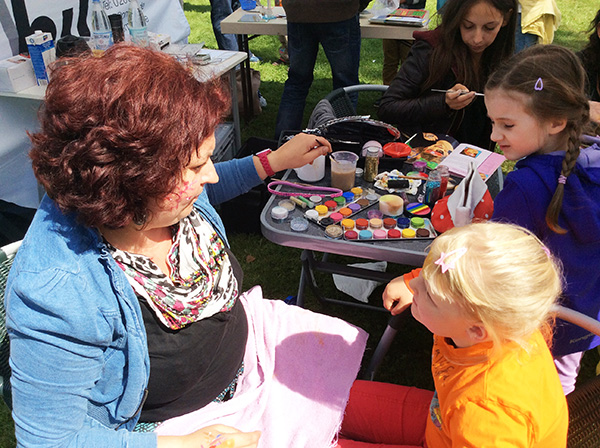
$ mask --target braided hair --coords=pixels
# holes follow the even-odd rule
[[[567,146],[556,188],[546,212],[546,222],[550,229],[556,233],[563,234],[567,231],[558,225],[558,219],[562,206],[565,183],[575,167],[580,150],[580,135],[589,121],[589,106],[584,88],[586,75],[581,63],[575,54],[566,48],[554,45],[535,45],[517,54],[502,65],[491,75],[486,85],[486,90],[499,89],[518,92],[529,98],[525,108],[540,121],[547,121],[558,118],[567,120],[563,132],[567,138]]]

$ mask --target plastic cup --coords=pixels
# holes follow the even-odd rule
[[[322,155],[318,157],[310,164],[305,165],[299,168],[295,168],[295,171],[298,178],[306,182],[315,182],[320,180],[324,178],[325,172],[325,157],[326,156]]]
[[[245,10],[252,10],[256,8],[256,0],[240,0],[240,4],[242,9]]]
[[[354,185],[355,179],[356,165],[359,158],[357,154],[347,151],[338,151],[331,154],[331,183],[332,187],[341,189],[343,191],[349,191]]]

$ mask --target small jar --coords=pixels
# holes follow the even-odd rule
[[[363,179],[368,182],[374,182],[375,178],[378,174],[379,154],[379,149],[375,147],[368,147],[365,158],[365,166],[364,168]]]

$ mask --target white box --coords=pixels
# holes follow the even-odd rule
[[[0,91],[18,92],[37,85],[36,78],[31,60],[22,56],[19,55],[0,61]]]

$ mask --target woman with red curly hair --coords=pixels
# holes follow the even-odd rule
[[[251,407],[254,401],[246,399],[257,420],[226,419],[226,423],[249,432],[218,424],[240,399],[249,388],[267,396],[265,373],[271,361],[293,363],[302,358],[274,354],[281,341],[273,328],[279,316],[288,315],[309,330],[317,319],[332,319],[274,301],[263,300],[259,287],[242,294],[242,269],[229,248],[222,223],[213,206],[247,191],[277,171],[302,166],[331,151],[330,143],[302,133],[266,157],[251,156],[215,164],[210,160],[215,145],[214,130],[229,108],[228,94],[219,81],[198,82],[192,69],[159,52],[123,45],[108,50],[102,57],[74,58],[55,68],[40,115],[41,130],[33,134],[31,156],[36,176],[47,192],[15,260],[6,292],[7,323],[10,335],[14,419],[19,446],[215,446],[256,447],[262,430],[264,446],[271,446],[262,415]],[[215,418],[197,417],[198,427],[185,429],[189,435],[159,436],[155,430],[162,423],[207,408]],[[344,400],[335,405],[306,394],[314,403],[313,413],[321,414],[320,406],[337,409],[333,420],[341,420]],[[338,381],[334,366],[327,366],[327,375]],[[289,425],[304,425],[305,420],[288,419]],[[269,410],[279,415],[292,411],[287,408]],[[339,421],[325,436],[330,441]],[[290,438],[298,428],[289,427]]]

